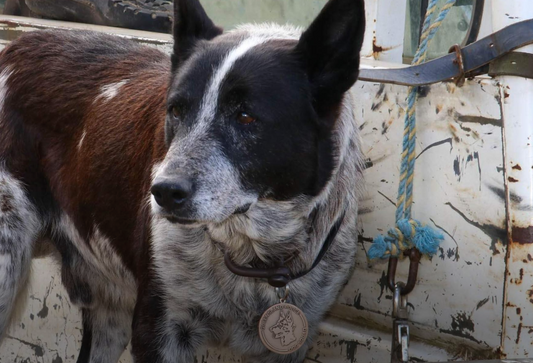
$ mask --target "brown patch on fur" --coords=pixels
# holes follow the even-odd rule
[[[152,165],[165,156],[164,125],[166,110],[166,95],[171,63],[166,55],[157,50],[109,35],[84,32],[43,31],[26,34],[10,44],[4,51],[0,59],[0,69],[7,67],[17,70],[8,77],[2,130],[0,138],[0,153],[11,164],[7,167],[30,188],[39,189],[29,195],[42,195],[41,199],[67,213],[88,242],[96,226],[108,238],[127,266],[135,275],[138,270],[138,263],[146,264],[148,259],[144,258],[147,251],[149,211],[148,201]],[[128,80],[111,99],[101,98],[102,86]],[[78,151],[79,138],[85,133],[83,145]],[[2,200],[2,208],[7,207],[7,201]]]

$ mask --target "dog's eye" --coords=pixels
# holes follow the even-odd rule
[[[180,118],[179,117],[181,113],[180,110],[178,106],[173,106],[170,111],[171,114],[174,119]]]
[[[250,124],[256,121],[256,119],[247,113],[245,112],[240,112],[239,114],[238,112],[237,118],[238,122],[245,125]]]

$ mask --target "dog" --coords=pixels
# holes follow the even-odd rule
[[[294,332],[295,330],[295,325],[292,318],[290,310],[285,315],[283,311],[280,311],[280,315],[278,320],[275,325],[274,325],[268,329],[272,332],[275,339],[281,339],[281,345],[285,346],[289,345],[297,340]]]
[[[122,38],[89,31],[41,31],[24,34],[0,53],[0,331],[5,333],[17,298],[23,291],[33,255],[49,242],[57,252],[63,283],[72,302],[82,311],[83,333],[78,363],[116,362],[131,339],[133,359],[138,363],[193,362],[196,349],[204,344],[226,346],[241,354],[246,363],[291,363],[302,362],[321,321],[349,277],[354,263],[358,196],[363,186],[360,144],[354,112],[355,102],[348,91],[357,79],[365,25],[364,0],[330,0],[306,30],[276,25],[244,25],[225,33],[207,15],[198,0],[175,0],[173,52],[171,58],[159,51]],[[294,273],[309,272],[289,282],[288,302],[303,310],[309,325],[309,337],[300,349],[284,356],[267,350],[258,337],[258,323],[264,311],[280,301],[276,291],[263,279],[235,275],[224,263],[226,253],[234,263],[251,268],[265,268],[283,265]],[[323,245],[334,227],[337,233],[326,252]]]

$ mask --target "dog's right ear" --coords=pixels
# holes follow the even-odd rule
[[[174,71],[190,55],[195,43],[199,40],[209,40],[223,33],[221,28],[217,27],[207,15],[199,0],[174,0],[174,24],[173,28],[174,44],[172,59],[172,70]]]

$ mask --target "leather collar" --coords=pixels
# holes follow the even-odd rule
[[[340,216],[330,230],[320,250],[311,267],[307,270],[297,273],[292,272],[289,268],[283,265],[278,267],[264,268],[248,267],[235,264],[232,260],[229,251],[222,250],[224,253],[224,261],[227,268],[233,273],[240,276],[254,278],[261,278],[266,279],[271,286],[279,288],[285,287],[290,281],[305,276],[315,268],[321,261],[333,243],[343,221],[345,216],[345,212]]]

